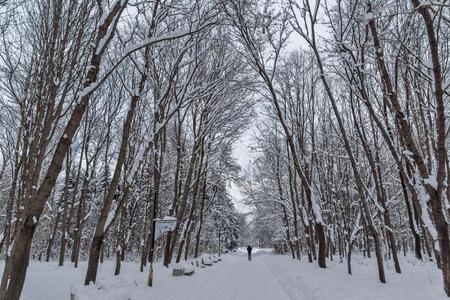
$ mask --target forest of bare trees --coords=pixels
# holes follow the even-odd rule
[[[77,267],[80,261],[89,261],[84,284],[96,283],[99,264],[113,259],[117,276],[124,260],[138,261],[142,273],[155,257],[166,266],[209,252],[235,248],[244,238],[267,248],[280,239],[293,259],[306,259],[326,269],[328,259],[347,263],[348,273],[352,274],[352,252],[376,260],[379,282],[389,282],[384,263],[391,260],[397,273],[403,272],[399,257],[412,255],[441,269],[445,293],[450,297],[450,205],[449,120],[450,6],[446,0],[281,0],[146,0],[0,0],[0,254],[5,263],[0,288],[0,300],[20,299],[30,259]],[[251,164],[242,172],[233,155],[233,145],[250,131],[252,136]],[[155,218],[175,217],[176,228],[155,242],[153,226]],[[230,182],[239,186],[251,211],[248,216],[237,210],[229,190]]]

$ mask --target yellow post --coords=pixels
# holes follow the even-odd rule
[[[150,267],[147,280],[147,285],[150,287],[152,287],[153,281],[153,262],[151,262],[150,265]]]

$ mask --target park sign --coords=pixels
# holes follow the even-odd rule
[[[155,235],[154,239],[157,240],[160,236],[166,232],[171,231],[175,228],[176,224],[176,218],[170,217],[165,217],[162,219],[155,219]]]
[[[154,246],[156,241],[160,236],[166,232],[171,231],[176,227],[176,222],[177,222],[176,218],[167,216],[162,219],[154,219],[153,222],[153,236],[152,243],[150,251],[150,258],[151,256],[149,272],[147,279],[147,285],[151,287],[153,284],[153,276],[154,250]]]

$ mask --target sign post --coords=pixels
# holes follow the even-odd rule
[[[172,217],[166,217],[162,219],[154,219],[153,222],[152,233],[152,237],[150,253],[150,265],[149,272],[147,280],[147,285],[152,288],[153,282],[153,271],[154,253],[155,243],[158,238],[163,234],[166,232],[171,231],[175,228],[176,224],[176,218]]]

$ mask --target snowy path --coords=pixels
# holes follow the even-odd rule
[[[292,298],[284,291],[284,289],[263,261],[263,255],[254,255],[251,262],[247,261],[245,255],[231,255],[227,257],[227,262],[210,281],[206,283],[203,289],[191,295],[187,299],[206,299],[229,300],[242,300],[257,299],[262,300],[285,299],[287,300]]]
[[[158,264],[156,268],[154,286],[150,288],[145,286],[146,273],[139,272],[139,264],[132,262],[124,262],[120,276],[114,276],[114,261],[107,261],[100,265],[97,286],[86,287],[82,286],[86,269],[86,262],[82,262],[77,270],[69,264],[63,267],[57,267],[56,262],[42,263],[32,261],[30,266],[21,300],[60,300],[69,299],[70,292],[75,290],[79,296],[78,300],[223,300],[363,300],[436,300],[447,299],[443,292],[440,272],[433,265],[402,257],[402,274],[396,274],[390,262],[386,264],[387,284],[382,284],[377,280],[375,259],[364,259],[355,255],[352,276],[346,274],[346,264],[335,261],[327,261],[327,269],[320,269],[316,263],[310,264],[306,260],[296,261],[289,257],[260,252],[255,254],[252,261],[248,262],[245,253],[234,253],[223,256],[223,261],[206,268],[196,268],[194,276],[173,277],[170,270]],[[0,269],[4,266],[0,261]]]

